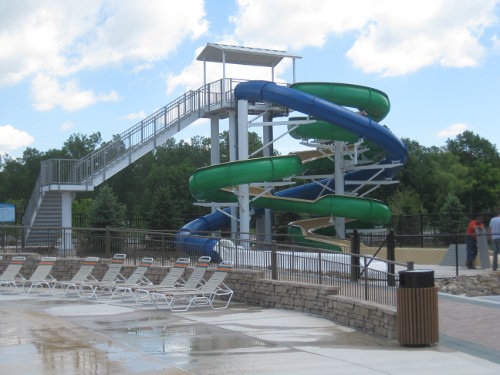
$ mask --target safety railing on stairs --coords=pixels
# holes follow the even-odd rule
[[[173,134],[181,130],[180,126],[181,122],[190,119],[194,121],[218,109],[235,106],[233,94],[235,85],[246,80],[228,78],[207,84],[196,90],[187,92],[124,132],[118,135],[98,149],[81,159],[49,159],[41,163],[41,170],[23,218],[23,225],[30,227],[33,223],[35,214],[38,209],[45,190],[72,190],[71,186],[79,185],[81,191],[83,186],[94,186],[93,177],[100,173],[104,176],[103,180],[107,179],[106,172],[107,168],[128,156],[143,145],[152,142],[155,147],[160,145],[155,142],[159,136],[168,131],[175,131]]]

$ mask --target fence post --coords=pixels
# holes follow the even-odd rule
[[[360,256],[359,258],[360,250],[360,242],[359,235],[357,229],[353,229],[353,234],[351,240],[351,253],[357,255],[351,257],[351,281],[356,282],[359,280],[360,276]]]
[[[107,258],[111,258],[111,239],[110,230],[108,226],[106,227],[105,238],[105,253]]]
[[[271,255],[271,276],[272,280],[276,280],[278,279],[277,274],[277,256],[276,241],[273,240],[272,242]]]
[[[322,252],[320,251],[318,251],[318,269],[319,283],[321,286],[322,282],[323,275],[322,264]]]
[[[163,233],[161,233],[161,247],[162,261],[162,265],[163,267],[166,263],[167,254],[166,253],[166,243],[165,234]],[[154,239],[153,242],[151,243],[154,243]],[[153,235],[152,238],[154,238]]]
[[[459,262],[458,245],[458,234],[455,234],[455,268],[456,276],[460,275],[459,274]]]
[[[387,260],[393,262],[395,261],[395,235],[393,230],[391,230],[388,235],[387,242]],[[389,286],[395,286],[395,274],[394,276],[395,268],[394,263],[388,263],[387,279],[388,285]]]
[[[420,221],[421,235],[420,240],[421,238],[421,248],[424,248],[424,224],[423,215],[424,214],[420,213]]]

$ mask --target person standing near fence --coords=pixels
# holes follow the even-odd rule
[[[466,232],[466,253],[467,251],[466,267],[469,269],[475,269],[475,266],[473,265],[474,261],[477,256],[478,252],[476,229],[484,229],[483,218],[479,216],[469,222]]]
[[[495,217],[493,217],[490,221],[489,226],[489,230],[493,244],[493,256],[492,267],[493,271],[497,271],[498,259],[498,255],[500,251],[500,213]]]

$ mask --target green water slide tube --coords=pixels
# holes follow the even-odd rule
[[[387,116],[390,110],[390,102],[388,96],[382,91],[368,87],[350,84],[338,83],[302,82],[291,85],[290,88],[316,96],[333,103],[346,107],[354,108],[364,113],[369,117],[378,122]],[[314,139],[342,141],[352,143],[359,141],[359,136],[342,127],[335,124],[320,120],[318,120],[312,125],[300,126],[289,133],[294,139]],[[370,152],[366,154],[370,158],[376,158],[380,151],[379,147],[374,142],[366,142]],[[305,117],[293,117],[289,120],[298,120],[305,119]],[[287,129],[291,130],[294,125],[289,125]]]
[[[382,91],[368,87],[349,84],[339,83],[309,82],[293,83],[290,88],[316,96],[328,101],[344,107],[356,108],[359,112],[365,112],[371,118],[377,122],[379,122],[386,117],[390,110],[390,102],[388,96]]]
[[[220,189],[228,187],[265,181],[269,182],[293,177],[307,170],[307,165],[302,163],[300,158],[295,155],[278,157],[259,158],[221,164],[200,169],[193,174],[189,181],[189,188],[192,195],[200,201],[227,202],[235,202],[238,198],[230,191]],[[332,195],[325,195],[315,200],[311,200],[265,195],[252,201],[253,207],[313,214],[314,215],[347,217],[357,219],[362,219],[378,225],[384,225],[390,218],[390,212],[385,204],[376,200],[348,196]]]

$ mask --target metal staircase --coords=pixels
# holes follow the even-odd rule
[[[45,230],[37,227],[52,226],[61,226],[62,220],[62,210],[61,197],[63,192],[72,192],[91,191],[96,187],[166,141],[173,136],[200,118],[208,118],[215,116],[222,118],[227,117],[228,108],[234,108],[235,104],[233,96],[234,87],[244,80],[237,80],[228,78],[207,84],[195,91],[189,91],[161,109],[157,111],[101,147],[83,158],[75,160],[63,159],[52,159],[41,162],[41,170],[31,197],[23,218],[23,225],[25,229],[25,246],[39,246],[41,236],[45,245],[48,240]]]

